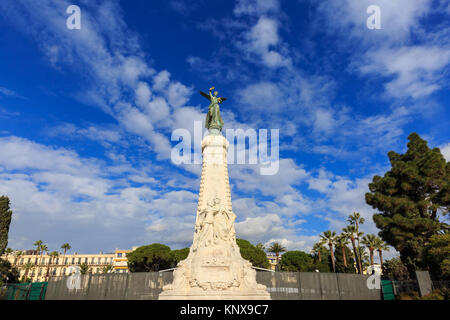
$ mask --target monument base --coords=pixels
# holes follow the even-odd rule
[[[269,292],[257,293],[253,294],[247,293],[231,292],[227,293],[221,292],[209,292],[202,294],[189,293],[177,292],[171,293],[163,293],[159,295],[159,300],[271,300]]]

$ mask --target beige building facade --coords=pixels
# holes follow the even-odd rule
[[[32,250],[22,251],[23,255],[17,256],[17,251],[8,255],[4,254],[1,258],[8,261],[19,271],[21,280],[25,276],[33,282],[39,282],[46,281],[53,276],[62,276],[70,274],[72,267],[78,267],[82,264],[88,265],[90,273],[95,274],[103,273],[107,271],[117,273],[129,273],[127,258],[127,254],[135,249],[135,246],[132,250],[126,250],[116,249],[114,253],[82,254],[77,253],[67,254],[60,253],[58,257],[54,258],[46,254],[39,255],[36,250]]]

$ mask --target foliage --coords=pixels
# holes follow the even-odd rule
[[[0,196],[0,256],[3,255],[5,249],[6,249],[8,242],[8,234],[12,216],[12,212],[10,209],[10,201],[8,197],[6,196]]]
[[[346,246],[343,246],[344,250],[345,250],[346,260],[347,266],[344,265],[344,257],[342,251],[342,246],[340,245],[336,245],[335,250],[335,260],[336,272],[341,273],[356,273],[355,264],[355,259],[353,258],[353,254],[351,250]]]
[[[101,269],[102,274],[103,273],[104,274],[109,273],[113,271],[113,266],[111,265],[107,265],[105,266]]]
[[[450,234],[442,234],[431,236],[429,244],[424,250],[424,258],[425,262],[429,267],[429,271],[433,279],[441,279],[439,278],[450,280]]]
[[[282,255],[280,263],[280,268],[282,271],[301,272],[307,272],[314,271],[313,267],[314,263],[312,256],[302,251],[288,251]]]
[[[15,283],[19,282],[19,271],[11,265],[11,263],[6,260],[2,259],[0,259],[0,286],[6,282],[11,283]]]
[[[410,280],[410,275],[406,267],[399,258],[394,258],[384,262],[382,268],[382,272],[383,278],[388,278],[386,279],[401,281],[406,280]]]
[[[184,249],[173,250],[172,253],[173,254],[175,259],[177,263],[181,261],[186,259],[187,258],[189,254],[190,248],[182,248]]]
[[[158,243],[154,243],[154,244],[142,246],[131,252],[127,255],[128,261],[128,265],[130,272],[143,272],[158,271],[175,267],[177,263],[176,257],[168,246]]]
[[[415,291],[404,293],[402,293],[398,296],[399,300],[450,300],[450,289],[436,289],[431,292],[431,293],[426,295],[422,297],[420,297],[419,293]]]
[[[236,242],[240,249],[241,256],[245,259],[251,262],[254,267],[264,268],[266,269],[270,268],[269,262],[265,253],[262,249],[257,247],[253,245],[248,241],[243,239],[236,239]]]
[[[83,275],[85,275],[91,272],[91,269],[87,263],[84,263],[80,264],[80,273]]]
[[[321,236],[321,240],[324,244],[328,244],[329,248],[330,248],[331,262],[333,272],[336,272],[335,263],[335,259],[334,255],[333,246],[336,242],[337,238],[336,233],[335,231],[326,230]]]
[[[425,141],[416,132],[409,135],[408,151],[403,155],[392,151],[388,155],[391,165],[391,170],[385,173],[383,177],[375,176],[369,186],[369,191],[365,196],[367,203],[381,212],[374,215],[373,219],[377,227],[381,230],[379,234],[383,240],[400,252],[401,259],[412,275],[415,269],[427,269],[423,249],[429,245],[430,238],[441,230],[448,229],[448,225],[439,221],[439,212],[445,215],[449,212],[450,204],[450,163],[447,163],[438,148],[430,149]]]

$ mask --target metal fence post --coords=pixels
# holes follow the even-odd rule
[[[85,292],[85,298],[87,299],[89,294],[91,279],[91,273],[88,272],[88,279],[87,288]]]
[[[128,293],[129,279],[130,274],[128,272],[127,274],[125,287],[124,291],[125,290],[123,298],[123,300],[127,300]]]
[[[341,293],[340,283],[339,280],[338,273],[335,273],[337,286],[339,298],[339,300],[342,300]]]
[[[324,299],[323,294],[322,283],[320,273],[317,273],[319,281],[319,285],[320,291],[321,300],[324,300],[323,297]]]
[[[299,300],[303,300],[302,297],[303,295],[301,289],[302,291],[301,286],[300,272],[297,272],[298,286],[299,293],[298,291],[299,296]]]

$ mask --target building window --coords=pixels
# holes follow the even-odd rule
[[[95,258],[93,256],[91,259],[91,264],[95,264],[94,263]]]
[[[70,263],[75,264],[75,258],[72,258],[72,262]]]
[[[117,253],[117,257],[122,257],[122,253]]]

